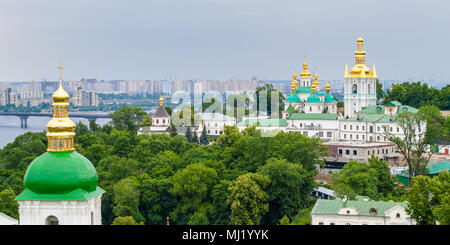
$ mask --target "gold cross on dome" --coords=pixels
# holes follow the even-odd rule
[[[56,68],[60,70],[60,80],[62,80],[62,71],[64,68],[62,65],[62,61],[59,61],[59,67]]]

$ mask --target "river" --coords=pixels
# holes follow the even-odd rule
[[[35,132],[41,132],[46,129],[46,123],[52,118],[48,117],[36,117],[30,116],[27,121],[28,128],[20,128],[20,119],[15,116],[0,116],[0,148],[2,148],[9,143],[13,142],[16,137],[23,134],[28,131]],[[96,120],[97,124],[103,125],[111,121],[111,119],[105,118],[100,118]],[[81,121],[83,123],[87,125],[89,120],[82,118],[71,118],[76,124]]]

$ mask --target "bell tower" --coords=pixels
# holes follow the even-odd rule
[[[366,53],[363,49],[364,40],[360,36],[357,40],[357,49],[355,52],[355,64],[349,72],[348,68],[348,64],[346,64],[344,76],[344,116],[350,118],[356,116],[357,112],[359,111],[364,107],[376,105],[377,101],[376,94],[376,87],[377,75],[375,71],[375,65],[373,66],[373,70],[366,66],[365,59]]]

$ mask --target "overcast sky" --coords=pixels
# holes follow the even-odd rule
[[[260,79],[273,79],[290,80],[295,68],[298,73],[306,53],[311,72],[316,67],[320,79],[339,79],[343,77],[346,59],[351,67],[354,63],[353,54],[356,48],[356,40],[360,32],[365,41],[366,60],[370,68],[375,60],[378,76],[382,79],[400,79],[450,81],[450,1],[422,0],[377,0],[370,1],[340,0],[161,0],[0,0],[0,81],[58,80],[57,64],[60,59],[65,65],[64,80],[77,80],[81,78],[116,79],[159,79],[170,78],[185,79],[189,77],[222,79],[231,77],[248,78],[254,75]]]

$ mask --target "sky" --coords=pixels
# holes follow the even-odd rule
[[[64,71],[63,80],[78,80],[82,78],[94,78],[106,80],[121,79],[127,80],[144,79],[150,80],[199,78],[204,79],[249,78],[255,75],[258,79],[277,80],[290,80],[294,72],[299,73],[305,54],[311,71],[316,70],[320,80],[342,80],[346,61],[353,67],[357,39],[360,34],[365,39],[366,62],[371,69],[374,61],[379,79],[392,80],[422,80],[450,81],[450,30],[450,1],[422,0],[368,0],[364,1],[348,0],[169,0],[38,0],[0,0],[0,82],[54,80],[58,79],[58,61],[63,61]]]

